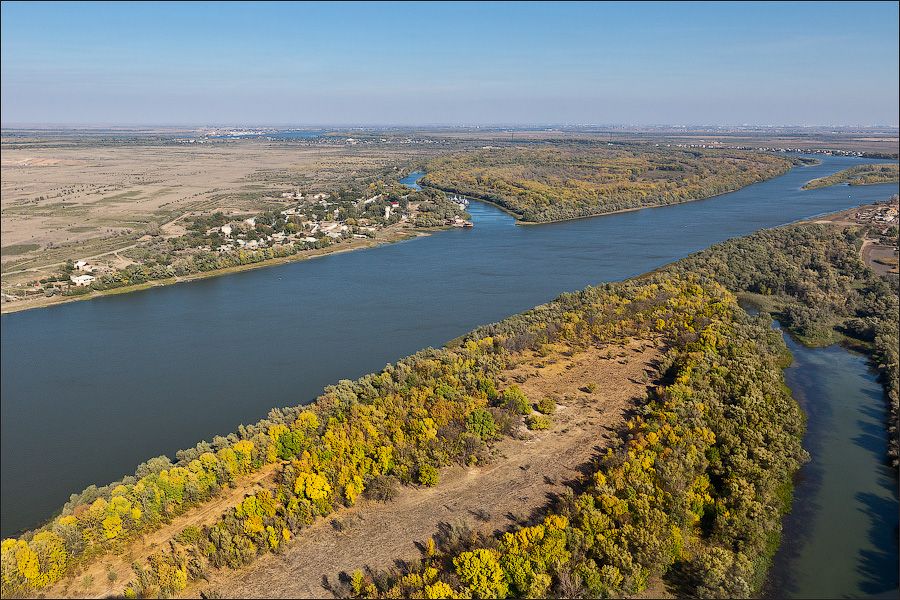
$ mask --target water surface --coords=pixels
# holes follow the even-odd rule
[[[38,524],[84,486],[116,480],[150,457],[175,451],[262,418],[271,407],[306,403],[340,378],[355,378],[427,346],[437,346],[482,324],[493,322],[589,284],[634,277],[722,240],[815,215],[887,198],[898,190],[897,184],[801,191],[803,183],[865,161],[843,157],[824,157],[822,165],[796,168],[783,176],[708,200],[555,224],[521,227],[495,207],[473,202],[469,208],[475,229],[454,229],[395,244],[122,295],[3,315],[0,359],[2,402],[0,534],[5,535]]]
[[[805,348],[787,336],[786,340],[795,362],[785,372],[786,381],[809,419],[803,445],[811,455],[811,461],[802,467],[796,479],[793,510],[785,519],[782,545],[776,555],[764,595],[773,598],[825,598],[898,597],[898,513],[900,506],[894,472],[885,463],[887,443],[884,425],[887,418],[886,402],[882,387],[864,357],[836,345],[821,349]]]

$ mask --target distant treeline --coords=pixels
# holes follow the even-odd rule
[[[900,166],[893,164],[873,164],[854,166],[829,176],[812,180],[802,187],[807,190],[820,188],[845,183],[849,185],[867,185],[885,183],[891,183],[900,181]]]
[[[524,147],[490,148],[436,158],[427,164],[427,174],[419,183],[446,191],[472,196],[493,202],[510,211],[523,221],[538,222],[577,218],[622,210],[671,204],[706,198],[736,190],[747,185],[783,174],[791,168],[792,160],[774,155],[732,150],[709,150],[662,148],[654,145],[612,144],[570,145],[560,144],[548,147]]]

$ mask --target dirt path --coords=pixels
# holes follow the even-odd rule
[[[530,355],[506,375],[507,382],[518,381],[532,402],[550,394],[560,401],[551,431],[526,433],[523,440],[507,439],[498,444],[496,458],[491,465],[480,468],[451,467],[442,471],[440,485],[431,489],[404,488],[396,501],[385,504],[364,501],[317,523],[297,536],[283,555],[266,555],[240,571],[213,571],[209,582],[193,586],[184,592],[189,597],[211,590],[225,597],[331,598],[341,573],[368,567],[377,570],[391,568],[396,560],[416,560],[420,555],[415,542],[421,543],[440,529],[459,524],[484,532],[506,529],[547,505],[552,496],[564,490],[566,481],[576,480],[599,446],[605,445],[610,429],[621,424],[625,411],[643,398],[660,349],[649,343],[635,342],[622,349],[588,351],[553,361]],[[598,385],[594,394],[578,389],[593,381]]]
[[[91,565],[77,575],[64,579],[47,591],[46,597],[76,597],[99,598],[121,595],[124,586],[132,577],[132,563],[136,561],[142,562],[154,552],[162,548],[175,536],[188,526],[201,526],[213,523],[227,510],[234,506],[263,482],[274,477],[280,464],[271,464],[265,466],[257,472],[239,481],[236,488],[229,488],[213,500],[185,513],[163,527],[133,542],[126,548],[113,554],[93,560]],[[110,572],[116,574],[115,580],[111,581],[109,577]]]
[[[864,239],[860,252],[860,256],[865,264],[879,275],[883,276],[889,273],[897,271],[896,263],[897,259],[896,248],[892,246],[882,245],[878,240],[868,239]]]

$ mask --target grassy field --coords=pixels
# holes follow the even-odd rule
[[[257,140],[189,145],[164,143],[156,139],[123,140],[85,137],[72,137],[25,139],[5,136],[2,141],[2,246],[0,252],[3,291],[9,293],[34,280],[54,274],[67,259],[92,258],[94,263],[122,266],[123,258],[115,253],[131,248],[152,228],[159,226],[163,236],[172,237],[183,234],[182,219],[191,214],[218,211],[238,214],[283,208],[282,193],[302,187],[304,191],[325,191],[435,153],[435,148],[397,144],[344,145],[332,143],[298,145]]]

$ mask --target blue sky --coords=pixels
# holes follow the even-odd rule
[[[102,124],[579,124],[898,124],[898,3],[623,4],[603,3],[392,4],[88,3],[55,4],[2,2],[2,124],[29,123]]]

